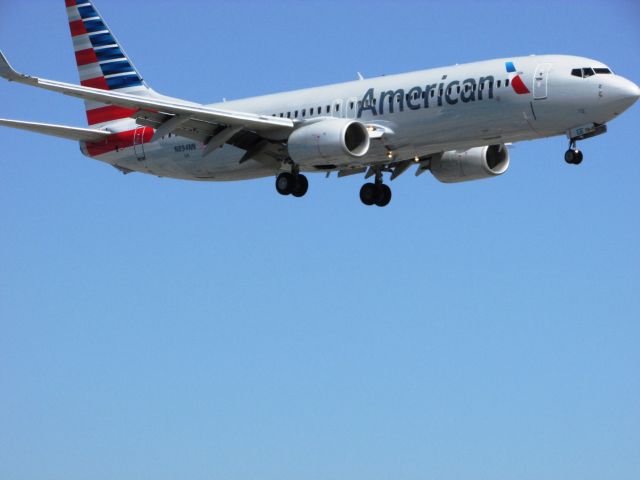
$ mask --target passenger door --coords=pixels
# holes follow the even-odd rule
[[[144,149],[144,144],[145,132],[148,127],[140,127],[135,130],[134,135],[134,143],[133,141],[134,151],[137,159],[141,161],[145,159],[146,157]]]
[[[547,63],[537,65],[534,76],[533,94],[535,100],[542,100],[548,98],[548,79],[552,64]]]

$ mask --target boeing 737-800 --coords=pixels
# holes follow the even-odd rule
[[[415,164],[417,176],[428,170],[441,182],[459,182],[494,177],[506,172],[510,159],[507,143],[560,135],[568,136],[569,148],[564,155],[567,163],[578,164],[584,159],[575,142],[606,132],[606,124],[633,105],[640,95],[640,89],[634,83],[613,73],[607,65],[587,58],[559,55],[531,56],[492,60],[369,79],[209,105],[204,105],[160,95],[146,84],[90,0],[65,0],[81,86],[33,77],[16,72],[0,53],[0,75],[8,80],[84,99],[89,129],[11,120],[0,120],[1,125],[79,141],[84,155],[108,163],[124,173],[141,172],[163,177],[208,181],[228,181],[274,176],[278,193],[300,197],[306,194],[309,184],[303,172],[337,172],[338,176],[361,174],[374,180],[361,187],[360,198],[365,205],[386,206],[391,199],[391,190],[383,181],[386,172],[392,181]]]

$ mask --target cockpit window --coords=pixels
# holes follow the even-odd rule
[[[612,71],[608,68],[577,68],[571,70],[571,75],[576,77],[585,78],[598,74],[612,74]]]

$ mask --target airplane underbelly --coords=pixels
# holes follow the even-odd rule
[[[203,157],[202,152],[204,146],[188,139],[179,139],[170,143],[160,144],[155,148],[147,148],[146,165],[149,173],[164,177],[195,180],[227,181],[257,178],[273,175],[275,171],[271,166],[266,166],[251,160],[240,165],[240,161],[245,151],[228,144]]]

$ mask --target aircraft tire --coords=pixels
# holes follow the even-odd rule
[[[377,189],[375,184],[371,183],[366,183],[361,187],[360,194],[360,198],[363,204],[369,206],[373,205],[376,201],[377,197]]]
[[[583,154],[580,150],[576,149],[570,149],[565,152],[565,154],[564,158],[566,163],[575,165],[579,165],[583,160]]]
[[[583,160],[584,157],[582,151],[578,150],[577,149],[577,154],[575,159],[574,160],[574,164],[577,165],[581,164]]]
[[[290,195],[295,187],[295,179],[292,174],[287,172],[283,172],[278,175],[276,179],[276,189],[279,194],[284,195]]]
[[[390,202],[392,197],[392,192],[389,186],[385,184],[381,184],[376,186],[377,196],[375,204],[379,207],[383,207],[387,206]]]
[[[292,190],[292,195],[295,197],[302,197],[306,194],[308,190],[308,186],[309,186],[307,177],[299,173],[295,178],[295,184]]]

